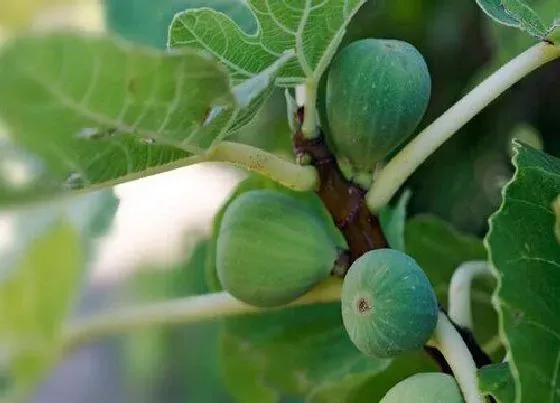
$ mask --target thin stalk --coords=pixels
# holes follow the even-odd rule
[[[252,171],[260,173],[294,190],[303,191],[314,190],[318,185],[318,176],[314,167],[310,166],[303,166],[293,163],[273,154],[269,153],[258,148],[243,144],[228,142],[222,142],[217,145],[206,154],[203,159],[204,161],[219,162],[225,162],[240,166]]]
[[[455,270],[450,283],[448,295],[449,299],[448,313],[450,317],[457,325],[470,329],[473,327],[473,322],[471,306],[471,294],[472,282],[475,278],[483,276],[492,276],[492,273],[486,261],[471,261],[464,263]]]
[[[315,81],[309,78],[305,83],[305,91],[304,114],[304,119],[302,127],[302,133],[305,138],[310,139],[317,137],[318,133],[316,129],[317,124],[316,119],[317,85]]]
[[[560,57],[560,48],[545,42],[540,42],[514,58],[481,83],[420,133],[392,159],[374,179],[374,183],[367,195],[367,204],[371,211],[377,211],[386,204],[406,180],[425,160],[430,155],[456,132],[506,90],[534,70],[548,62]]]
[[[215,293],[175,299],[167,301],[120,309],[115,311],[96,315],[90,318],[85,318],[70,324],[65,332],[62,345],[62,352],[69,352],[81,345],[104,336],[124,333],[166,325],[185,324],[216,319],[226,317],[261,313],[273,310],[273,308],[259,308],[241,302],[226,292]],[[332,278],[316,286],[306,294],[290,304],[276,309],[313,304],[336,302],[340,300],[341,280]]]
[[[438,312],[438,319],[434,335],[431,342],[443,355],[449,365],[460,388],[466,403],[484,403],[484,399],[481,394],[478,388],[477,371],[474,361],[469,351],[462,338],[455,328],[443,312]]]

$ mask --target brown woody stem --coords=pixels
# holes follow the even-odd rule
[[[299,108],[296,114],[296,122],[297,128],[292,140],[293,146],[298,160],[308,159],[318,172],[319,176],[319,187],[316,192],[331,215],[336,225],[341,231],[348,243],[350,250],[350,262],[352,262],[369,250],[384,248],[389,246],[381,227],[378,217],[370,212],[365,202],[365,191],[345,178],[339,168],[335,158],[329,149],[322,133],[313,138],[306,138],[303,134],[301,129],[303,122],[303,108]]]

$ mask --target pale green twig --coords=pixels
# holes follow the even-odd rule
[[[315,81],[309,78],[305,83],[305,91],[304,114],[304,119],[302,127],[302,133],[305,138],[313,138],[317,136],[316,123],[316,115],[317,89],[317,85]]]
[[[62,352],[68,352],[83,344],[104,336],[151,328],[164,325],[185,324],[239,315],[245,315],[268,312],[273,308],[258,308],[239,301],[226,292],[208,294],[175,299],[162,302],[125,308],[83,319],[70,324],[66,330],[63,338],[62,347]],[[332,278],[312,288],[309,292],[292,303],[281,308],[314,304],[334,302],[340,300],[341,280]]]
[[[237,143],[227,142],[221,142],[210,150],[208,153],[201,158],[201,162],[224,162],[233,164],[264,175],[294,190],[303,191],[314,190],[318,185],[318,176],[314,167],[310,166],[302,166],[252,146]]]
[[[470,329],[473,327],[473,323],[471,305],[471,294],[472,282],[476,277],[485,276],[492,276],[492,273],[486,261],[470,261],[464,263],[455,270],[450,283],[448,295],[449,301],[448,310],[451,320],[458,325]]]

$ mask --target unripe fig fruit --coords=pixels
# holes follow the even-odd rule
[[[269,307],[287,304],[330,275],[340,252],[345,246],[333,234],[328,222],[304,203],[282,192],[271,190],[255,190],[243,194],[234,200],[224,213],[220,227],[217,244],[217,268],[219,280],[224,288],[237,299],[252,305],[263,307]]]
[[[441,373],[419,373],[408,378],[396,384],[393,388],[389,390],[380,403],[465,403],[461,392],[455,380],[452,376]]]
[[[341,297],[343,322],[351,340],[364,354],[378,358],[389,358],[404,352],[421,348],[433,334],[437,320],[437,303],[434,291],[427,277],[423,271],[411,257],[399,251],[391,249],[380,249],[366,252],[352,264],[344,280]]]
[[[334,59],[328,75],[326,91],[326,109],[330,130],[330,142],[337,156],[348,159],[357,171],[373,171],[378,163],[412,134],[426,111],[431,91],[431,79],[424,58],[413,45],[398,40],[364,39],[352,43],[343,49]]]

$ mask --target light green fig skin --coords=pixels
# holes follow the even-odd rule
[[[326,110],[330,131],[329,141],[338,156],[348,158],[357,170],[370,172],[392,151],[406,140],[413,133],[426,111],[431,93],[431,78],[424,58],[414,46],[408,43],[396,40],[374,39],[364,39],[350,44],[337,55],[330,68],[327,81],[326,94]]]
[[[245,193],[233,201],[227,209],[221,223],[217,243],[217,267],[218,277],[223,287],[236,298],[251,305],[262,307],[281,306],[293,301],[319,282],[329,276],[342,246],[333,236],[322,217],[314,213],[308,206],[284,193],[271,190],[258,190]]]
[[[387,393],[379,403],[465,403],[461,392],[455,380],[452,376],[441,373],[419,373],[408,378],[398,383],[391,389]]]
[[[390,358],[405,352],[420,349],[432,335],[437,321],[437,302],[435,293],[426,275],[413,259],[404,253],[393,249],[379,249],[365,253],[352,264],[343,282],[341,297],[342,313],[343,322],[350,338],[357,348],[365,354],[377,358]]]

